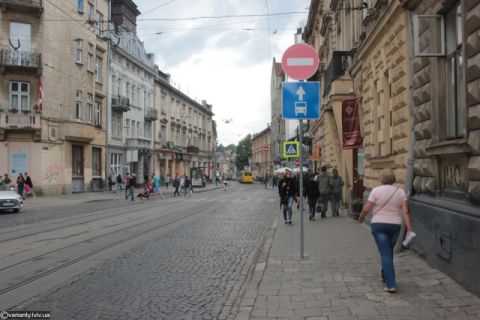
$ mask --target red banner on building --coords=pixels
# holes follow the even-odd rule
[[[362,147],[363,139],[360,132],[359,105],[358,99],[352,99],[348,100],[342,100],[342,120],[343,142],[343,149],[353,149]]]

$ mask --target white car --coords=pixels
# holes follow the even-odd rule
[[[17,193],[13,191],[0,191],[0,211],[5,210],[11,210],[16,213],[20,211],[22,208],[23,204],[23,200],[21,196]]]

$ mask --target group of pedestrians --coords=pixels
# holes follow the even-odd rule
[[[321,218],[326,218],[326,213],[328,209],[328,203],[331,202],[332,216],[339,216],[340,205],[342,188],[344,184],[343,178],[339,175],[337,169],[333,169],[332,174],[328,176],[326,167],[322,166],[320,175],[312,174],[307,175],[303,185],[303,197],[307,199],[309,210],[309,220],[314,222],[316,212],[321,212]],[[284,215],[285,224],[292,224],[291,216],[292,212],[293,202],[297,202],[298,207],[298,199],[300,191],[299,184],[299,178],[293,177],[291,171],[287,169],[278,183],[278,188]]]
[[[390,293],[396,293],[396,282],[393,258],[395,245],[400,235],[402,223],[404,224],[406,235],[415,236],[412,227],[408,206],[408,201],[405,191],[395,186],[396,178],[392,169],[384,169],[380,174],[380,186],[373,188],[369,195],[367,202],[364,206],[358,219],[359,223],[363,223],[367,214],[372,213],[371,226],[371,232],[374,239],[380,256],[381,264],[380,279],[385,284],[384,291]],[[319,210],[322,218],[326,217],[328,202],[331,201],[332,216],[339,216],[339,205],[341,197],[341,190],[344,182],[335,168],[332,172],[332,176],[327,174],[326,167],[322,167],[319,175],[310,174],[304,185],[305,189],[304,195],[308,200],[310,220],[315,220],[315,212]],[[292,224],[292,209],[294,201],[298,203],[299,185],[297,179],[293,177],[290,170],[286,170],[284,176],[279,182],[279,192],[285,224]]]
[[[6,172],[3,177],[0,174],[0,190],[16,189],[17,192],[24,200],[26,196],[34,195],[33,188],[33,183],[31,178],[27,172],[19,173],[16,180],[15,184]]]
[[[181,176],[181,177],[177,175],[172,182],[172,186],[174,187],[174,197],[179,196],[180,198],[181,194],[179,193],[183,193],[185,197],[189,196],[190,197],[193,192],[191,181],[188,176]]]

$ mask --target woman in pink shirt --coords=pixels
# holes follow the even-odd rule
[[[371,230],[381,257],[382,272],[381,273],[383,281],[386,283],[385,292],[392,293],[396,292],[396,287],[395,274],[393,260],[393,250],[401,229],[402,219],[405,224],[407,233],[412,230],[408,207],[407,197],[404,191],[393,185],[397,181],[394,172],[390,169],[383,169],[380,175],[380,181],[382,185],[372,189],[367,202],[362,211],[359,217],[359,222],[363,223],[366,215],[372,210],[373,214],[371,221]]]

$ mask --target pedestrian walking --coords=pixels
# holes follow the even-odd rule
[[[19,174],[16,181],[17,187],[17,192],[24,200],[24,184],[25,182],[24,177],[22,173],[19,173]]]
[[[315,179],[315,175],[311,173],[308,180],[305,184],[304,195],[307,199],[309,208],[309,220],[314,222],[315,218],[316,208],[320,193],[319,190],[318,183]]]
[[[224,191],[228,190],[226,189],[228,184],[228,183],[226,175],[223,175],[222,178],[223,183],[224,187]]]
[[[35,196],[35,194],[33,190],[33,183],[30,176],[29,177],[28,172],[25,172],[24,175],[25,182],[24,185],[24,195],[27,196]]]
[[[134,191],[134,187],[136,183],[136,175],[134,174],[132,174],[130,178],[128,173],[127,172],[126,185],[126,194],[125,198],[127,201],[129,197],[131,197],[131,201],[133,201],[135,200]]]
[[[113,191],[113,185],[115,184],[114,177],[114,173],[112,168],[111,168],[108,174],[107,181],[108,179],[107,185],[108,183],[108,191]]]
[[[185,180],[185,176],[181,176],[180,180],[179,181],[180,187],[180,191],[183,192],[184,190]]]
[[[373,188],[369,195],[367,203],[362,210],[358,219],[359,223],[363,223],[366,215],[372,210],[371,231],[376,243],[381,259],[381,277],[386,285],[384,291],[390,293],[396,293],[396,283],[393,259],[393,250],[401,229],[402,220],[405,225],[407,233],[412,231],[410,216],[408,208],[407,196],[403,190],[395,186],[396,178],[392,169],[383,169],[380,175],[380,180],[381,186]]]
[[[293,201],[296,201],[296,197],[297,191],[296,183],[292,177],[290,170],[286,170],[283,178],[279,181],[278,188],[279,193],[280,197],[280,202],[283,207],[283,215],[285,224],[292,224],[292,213]]]
[[[333,169],[332,173],[334,174],[330,177],[330,188],[331,198],[332,216],[339,216],[340,201],[342,197],[341,198],[342,192],[342,187],[344,186],[344,182],[343,177],[339,176],[338,171],[337,169]]]
[[[154,190],[155,194],[160,194],[160,184],[161,186],[160,180],[158,176],[159,175],[153,174],[152,175],[154,183]]]
[[[320,192],[319,200],[321,207],[321,218],[326,218],[326,213],[328,209],[328,203],[330,199],[330,177],[327,173],[327,169],[324,165],[321,168],[321,173],[317,176],[317,180],[319,187],[319,194]]]
[[[170,182],[171,184],[171,179],[170,175],[167,175],[165,178],[165,185],[166,189],[168,189]]]
[[[191,182],[187,175],[185,178],[184,185],[184,194],[185,198],[187,195],[188,194],[190,198],[191,194]]]
[[[4,175],[4,177],[3,181],[5,190],[9,190],[11,186],[12,182],[12,181],[6,172]]]
[[[123,185],[122,178],[121,174],[118,174],[116,178],[116,190],[114,190],[114,192],[115,194],[117,190],[121,192],[123,191]]]
[[[173,183],[172,184],[175,189],[174,193],[174,197],[178,195],[179,196],[180,196],[179,189],[180,184],[178,176],[178,174],[173,181]]]

